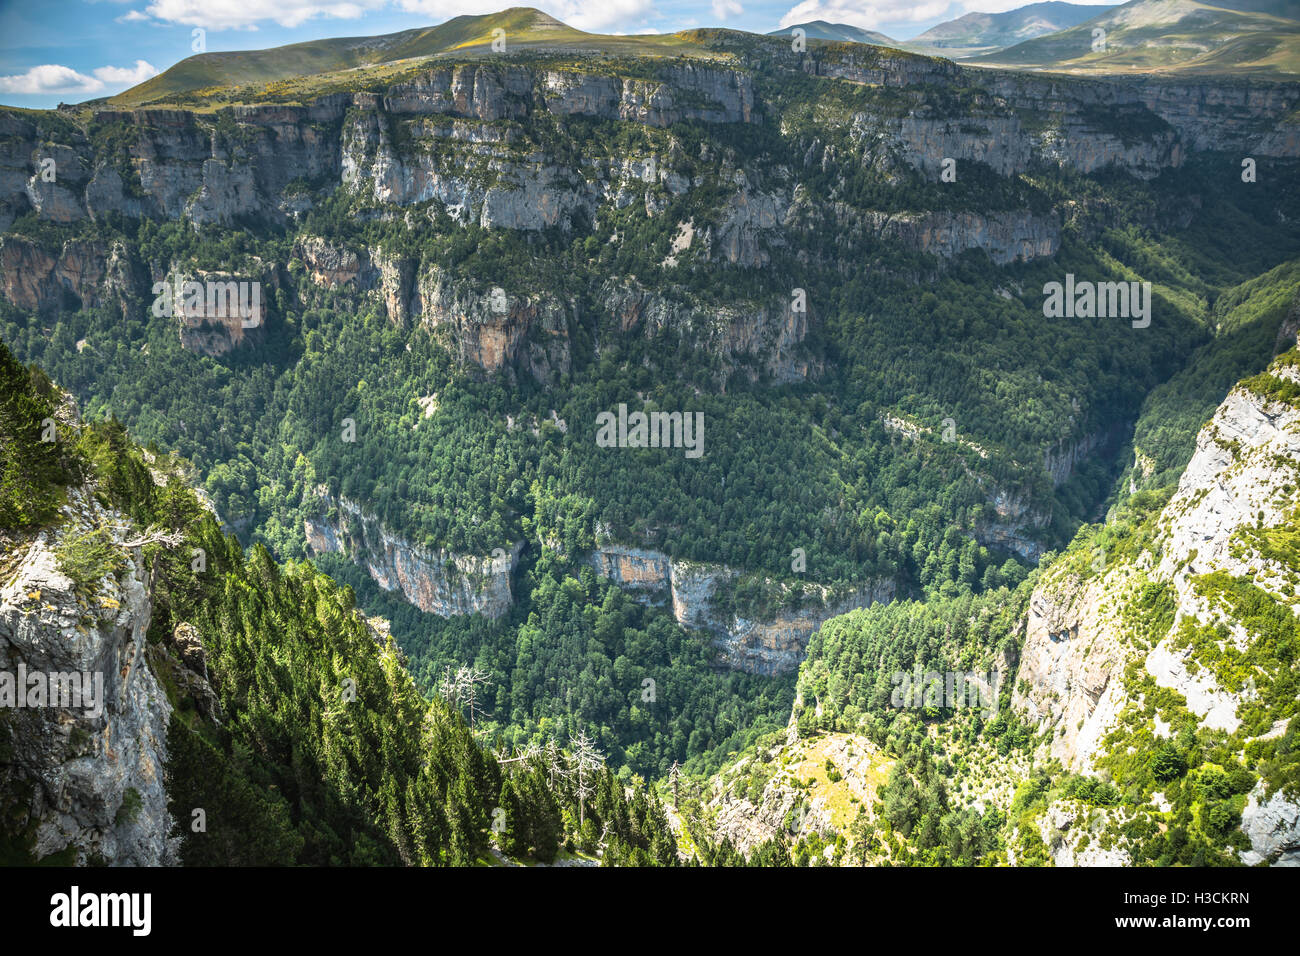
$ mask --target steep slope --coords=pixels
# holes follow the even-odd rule
[[[1146,523],[1103,527],[1051,570],[1033,594],[1014,704],[1045,738],[1041,748],[1070,769],[1100,772],[1114,781],[1147,821],[1168,820],[1171,832],[1159,838],[1141,825],[1121,845],[1133,858],[1217,859],[1293,864],[1300,858],[1300,790],[1295,767],[1297,654],[1300,560],[1295,544],[1300,516],[1297,475],[1300,464],[1300,353],[1293,348],[1260,374],[1234,388],[1198,437],[1195,451],[1170,502]]]
[[[562,849],[607,863],[674,864],[677,856],[661,808],[636,784],[629,790],[588,750],[582,770],[556,745],[503,762],[479,744],[459,712],[465,698],[429,701],[418,693],[384,622],[368,620],[352,607],[352,594],[306,564],[277,567],[261,547],[248,554],[223,534],[188,486],[184,462],[137,448],[115,422],[81,424],[72,403],[0,347],[0,447],[6,466],[0,493],[0,713],[0,860],[14,865],[41,862],[122,865],[468,865],[508,856],[550,863]],[[33,499],[55,503],[54,510],[19,511]]]
[[[115,108],[131,108],[159,101],[173,101],[177,96],[222,88],[255,86],[271,87],[280,82],[430,57],[448,52],[490,47],[496,36],[508,37],[508,43],[522,47],[555,46],[578,49],[598,43],[615,47],[626,42],[613,37],[598,37],[578,31],[534,8],[513,7],[494,14],[456,16],[438,26],[370,37],[329,38],[258,51],[198,54],[186,59],[153,78],[107,100]]]
[[[1076,81],[976,70],[877,46],[820,42],[798,55],[786,40],[700,30],[701,56],[450,55],[405,66],[399,79],[358,72],[339,88],[266,91],[250,106],[194,94],[192,107],[0,114],[0,322],[6,342],[73,388],[94,416],[115,412],[142,437],[192,458],[228,527],[287,561],[312,556],[388,616],[425,689],[470,662],[490,673],[494,690],[485,723],[519,745],[544,740],[551,727],[588,728],[615,762],[650,777],[695,760],[706,769],[788,717],[794,669],[828,615],[902,599],[1010,589],[1103,504],[1142,401],[1213,335],[1216,297],[1300,254],[1294,85]],[[1150,284],[1149,314],[1049,319],[1043,290],[1069,277]],[[256,288],[258,308],[212,308],[185,289],[218,290]],[[1241,178],[1246,149],[1261,179]]]
[[[894,603],[830,620],[818,634],[800,673],[797,701],[786,733],[763,738],[676,807],[698,843],[731,846],[743,857],[780,845],[795,858],[840,864],[883,863],[1054,865],[1295,864],[1300,860],[1300,704],[1300,349],[1290,348],[1259,373],[1232,387],[1201,432],[1176,488],[1134,493],[1012,594]],[[1285,339],[1295,342],[1295,321],[1284,324]]]

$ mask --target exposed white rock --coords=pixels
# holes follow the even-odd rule
[[[167,730],[172,708],[144,657],[152,605],[141,569],[129,551],[121,574],[104,576],[90,596],[78,593],[73,582],[59,570],[55,550],[65,536],[107,526],[120,546],[126,522],[81,489],[72,488],[61,525],[19,542],[7,558],[18,558],[0,593],[0,671],[15,676],[21,663],[28,673],[89,673],[102,679],[104,702],[100,715],[69,707],[17,708],[4,714],[13,755],[1,787],[24,798],[23,808],[35,824],[35,855],[39,858],[75,845],[79,863],[96,856],[119,865],[155,866],[176,863],[174,844],[167,837],[171,824],[163,782]]]
[[[1280,791],[1275,793],[1268,799],[1264,800],[1264,788],[1261,781],[1251,793],[1242,815],[1241,827],[1251,841],[1251,849],[1242,853],[1241,861],[1250,866],[1266,860],[1276,865],[1296,867],[1300,865],[1300,801],[1294,796],[1289,797]]]

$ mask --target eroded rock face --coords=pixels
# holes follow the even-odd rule
[[[828,618],[895,597],[893,581],[876,581],[838,592],[818,585],[806,585],[801,589],[799,607],[783,606],[767,617],[749,617],[723,605],[722,594],[740,578],[740,573],[727,567],[674,559],[658,551],[609,544],[598,547],[588,559],[597,573],[629,591],[641,603],[670,606],[676,620],[685,627],[709,631],[715,638],[721,661],[731,668],[759,674],[774,675],[796,671],[813,634]],[[792,589],[786,588],[787,605],[796,597]]]
[[[1245,530],[1283,526],[1296,505],[1295,487],[1300,466],[1300,409],[1241,384],[1230,393],[1198,436],[1197,447],[1174,495],[1156,520],[1158,549],[1108,567],[1095,563],[1086,579],[1069,567],[1051,569],[1033,593],[1013,707],[1050,739],[1044,748],[1070,769],[1090,772],[1121,712],[1131,703],[1125,669],[1136,663],[1157,685],[1175,691],[1201,726],[1231,734],[1243,725],[1242,705],[1251,699],[1251,689],[1221,686],[1214,671],[1180,635],[1186,625],[1225,624],[1220,638],[1242,652],[1263,636],[1252,633],[1207,596],[1204,576],[1217,572],[1249,583],[1294,604],[1293,572],[1278,556],[1249,545]],[[1296,795],[1277,791],[1266,800],[1261,786],[1250,798],[1241,826],[1253,844],[1242,860],[1300,864]],[[1136,638],[1122,614],[1139,589],[1162,585],[1172,602],[1172,623],[1166,631]],[[1283,380],[1300,381],[1295,366],[1278,361],[1270,373]],[[1170,730],[1156,721],[1155,736],[1168,736]],[[1285,728],[1277,724],[1265,737],[1279,734]]]
[[[462,364],[471,364],[489,372],[520,365],[541,381],[545,381],[555,372],[567,372],[570,365],[569,340],[569,306],[553,294],[541,293],[527,296],[511,295],[499,287],[477,290],[468,283],[451,281],[436,267],[420,275],[412,308],[422,324],[443,336],[453,356]]]
[[[9,235],[0,238],[0,284],[6,299],[19,308],[35,311],[92,307],[101,303],[105,294],[105,282],[109,277],[112,249],[103,242],[88,240],[68,240],[56,254],[23,237]]]
[[[1175,592],[1175,627],[1143,655],[1145,668],[1159,684],[1177,690],[1205,725],[1232,732],[1240,725],[1236,712],[1241,697],[1218,687],[1206,669],[1187,664],[1187,650],[1176,646],[1171,637],[1182,620],[1212,621],[1215,615],[1197,591],[1194,578],[1216,570],[1251,579],[1266,587],[1279,580],[1263,555],[1231,544],[1238,529],[1255,524],[1262,513],[1265,526],[1280,523],[1293,498],[1283,487],[1294,480],[1294,468],[1279,467],[1279,462],[1300,462],[1300,413],[1290,406],[1269,401],[1241,386],[1233,390],[1198,436],[1197,450],[1158,522],[1166,529],[1159,564],[1149,569],[1151,580],[1169,582]],[[1119,682],[1124,664],[1140,651],[1122,640],[1117,608],[1130,578],[1140,569],[1130,563],[1104,571],[1082,584],[1072,576],[1050,576],[1033,594],[1018,686],[1014,704],[1034,721],[1059,730],[1050,747],[1067,766],[1086,768],[1124,699]]]
[[[1026,211],[985,213],[937,211],[923,213],[894,213],[872,212],[856,216],[870,233],[880,239],[901,242],[915,249],[949,259],[971,249],[982,249],[999,265],[1054,256],[1060,245],[1061,223],[1056,216],[1038,216]]]
[[[1241,828],[1250,840],[1251,848],[1241,854],[1242,863],[1253,866],[1266,861],[1273,865],[1292,867],[1300,867],[1300,802],[1293,796],[1278,791],[1266,799],[1262,782],[1250,794],[1242,814]]]
[[[1044,552],[1044,547],[1035,535],[1038,530],[1046,526],[1050,520],[1050,513],[1036,508],[1027,494],[1000,488],[993,488],[988,499],[994,508],[996,519],[982,523],[975,528],[975,537],[982,544],[1014,553],[1026,561],[1036,562]]]
[[[317,236],[304,236],[293,245],[292,256],[304,264],[308,277],[313,284],[323,288],[334,289],[351,284],[357,288],[373,282],[375,278],[368,256]]]
[[[1086,582],[1062,581],[1050,589],[1040,588],[1031,596],[1024,644],[1012,704],[1035,726],[1056,729],[1047,750],[1069,768],[1085,769],[1126,698],[1123,687],[1123,665],[1129,658],[1107,592],[1100,580]]]
[[[1123,430],[1119,428],[1095,432],[1072,441],[1063,441],[1047,449],[1044,455],[1044,467],[1051,479],[1054,486],[1059,486],[1068,480],[1082,463],[1113,442]]]
[[[619,333],[638,331],[651,338],[668,331],[705,350],[722,357],[730,368],[739,370],[751,378],[766,372],[777,383],[800,382],[819,368],[799,347],[808,333],[811,307],[806,301],[797,303],[793,298],[778,297],[753,308],[692,306],[649,290],[632,280],[609,280],[602,289],[599,298]]]
[[[511,576],[523,543],[485,557],[462,555],[440,549],[431,551],[414,545],[384,528],[377,518],[364,512],[357,504],[341,497],[335,501],[325,500],[332,513],[304,519],[304,532],[310,552],[344,554],[363,567],[384,590],[400,592],[406,600],[422,610],[445,617],[480,613],[494,619],[506,613],[512,604]]]
[[[261,280],[249,280],[240,275],[224,272],[198,272],[185,275],[174,273],[166,280],[183,291],[187,282],[199,282],[204,291],[200,302],[198,298],[192,301],[184,294],[176,295],[173,304],[173,314],[182,346],[193,352],[212,357],[220,357],[242,347],[259,343],[265,339],[267,320],[265,291],[259,286],[255,294],[248,283]],[[210,297],[207,291],[218,286],[230,294]],[[240,287],[245,291],[241,300]]]
[[[175,849],[167,835],[171,825],[163,783],[167,730],[172,708],[146,660],[146,640],[152,602],[138,557],[128,551],[123,572],[101,579],[92,595],[81,594],[59,569],[54,550],[66,536],[104,524],[114,529],[114,538],[120,545],[125,522],[80,488],[71,490],[61,526],[16,542],[7,556],[6,582],[0,594],[0,671],[15,675],[21,663],[28,673],[90,673],[102,679],[103,713],[89,715],[84,708],[56,707],[0,709],[0,733],[5,733],[10,756],[0,768],[2,790],[19,798],[20,826],[34,825],[36,858],[74,847],[79,864],[97,857],[118,865],[153,866],[175,864]]]

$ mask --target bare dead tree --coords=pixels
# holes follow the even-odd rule
[[[498,756],[497,760],[498,764],[505,764],[517,762],[526,762],[537,756],[540,752],[539,748],[535,744],[530,742],[518,755],[506,758]]]
[[[554,737],[547,742],[544,755],[547,765],[549,781],[552,790],[556,790],[560,781],[568,778],[571,772],[564,755]]]
[[[490,683],[489,675],[473,666],[460,666],[454,672],[448,664],[440,685],[440,692],[445,701],[458,708],[465,707],[468,712],[470,725],[472,730],[478,716],[488,716],[478,705],[479,688]]]
[[[143,536],[131,541],[123,541],[122,548],[135,549],[154,543],[161,543],[173,548],[180,543],[184,537],[183,533],[178,531],[167,532],[159,529],[155,529],[146,532]]]
[[[477,715],[488,716],[478,705],[479,687],[486,689],[486,685],[490,683],[488,674],[473,667],[462,667],[461,672],[463,676],[464,698],[469,714],[471,729],[475,726]]]
[[[579,822],[581,827],[585,822],[585,800],[594,793],[594,783],[591,777],[597,769],[603,767],[604,755],[595,747],[595,742],[586,735],[585,731],[581,731],[570,741],[574,760],[577,785],[576,792],[579,804],[580,817]]]

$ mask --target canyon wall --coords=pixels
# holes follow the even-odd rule
[[[675,559],[656,551],[608,544],[598,547],[589,558],[596,573],[628,590],[639,602],[671,608],[679,625],[712,633],[722,663],[731,668],[766,675],[786,674],[797,669],[812,635],[828,618],[874,603],[893,600],[895,589],[893,581],[879,580],[837,590],[814,584],[782,585],[781,606],[766,614],[743,611],[725,597],[740,579],[741,573],[725,566]]]
[[[310,553],[338,554],[349,558],[368,571],[373,580],[386,591],[396,591],[420,610],[446,617],[480,613],[492,619],[504,615],[512,605],[511,576],[523,544],[517,542],[508,550],[504,547],[488,556],[463,555],[440,549],[424,549],[387,530],[376,517],[365,512],[358,504],[343,497],[334,499],[322,498],[321,514],[304,519],[304,535]]]

